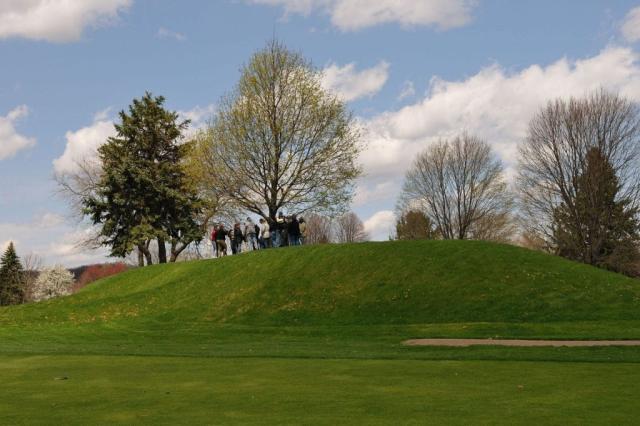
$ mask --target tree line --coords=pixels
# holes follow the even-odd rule
[[[640,199],[640,116],[637,105],[625,98],[602,89],[582,98],[560,99],[548,102],[530,121],[526,138],[520,146],[515,184],[510,188],[506,182],[505,169],[487,142],[468,134],[435,143],[419,154],[407,174],[398,204],[399,216],[396,231],[399,239],[430,238],[511,241],[518,229],[527,245],[574,260],[634,276],[640,273],[638,208]]]
[[[78,162],[76,171],[56,177],[63,191],[79,216],[95,226],[96,232],[86,243],[109,247],[111,256],[122,257],[136,252],[139,266],[152,264],[155,258],[161,263],[176,261],[186,248],[201,241],[212,223],[230,222],[241,213],[252,212],[274,225],[278,213],[284,211],[292,215],[310,212],[338,215],[346,212],[353,194],[355,180],[362,172],[355,162],[361,150],[358,128],[352,115],[340,99],[321,88],[321,73],[299,53],[291,51],[276,40],[257,52],[242,69],[239,83],[220,103],[217,112],[207,127],[188,136],[189,121],[164,107],[165,98],[147,93],[140,99],[134,99],[127,111],[120,111],[115,135],[98,149],[98,159]]]
[[[97,280],[123,272],[129,267],[123,263],[99,264],[82,266],[70,270],[61,265],[56,265],[44,268],[42,258],[34,254],[27,255],[22,260],[18,255],[14,245],[11,241],[0,258],[0,306],[15,305],[30,302],[37,302],[71,294],[79,290],[85,286]]]
[[[254,54],[242,68],[238,83],[221,101],[214,116],[206,127],[190,133],[188,121],[164,107],[165,98],[147,93],[120,113],[115,135],[99,148],[97,159],[78,162],[77,171],[56,177],[78,215],[93,224],[96,232],[88,241],[91,245],[108,247],[112,256],[124,257],[135,253],[138,265],[176,261],[184,250],[202,241],[212,223],[229,222],[249,212],[274,225],[278,213],[313,215],[318,236],[311,241],[366,240],[363,231],[347,213],[356,180],[363,173],[356,160],[363,148],[358,124],[344,102],[321,87],[321,73],[299,53],[291,51],[275,40]],[[601,90],[584,97],[549,101],[530,121],[527,136],[520,146],[514,184],[507,179],[505,167],[486,141],[468,132],[431,144],[417,156],[406,175],[397,206],[396,238],[476,239],[512,242],[519,233],[521,243],[578,261],[632,275],[640,271],[637,245],[640,174],[638,163],[640,121],[637,105],[621,96]],[[345,222],[335,229],[336,219]]]

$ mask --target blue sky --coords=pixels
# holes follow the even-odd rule
[[[601,86],[640,101],[640,66],[638,59],[640,12],[637,1],[573,1],[361,0],[227,0],[212,1],[140,0],[26,0],[0,3],[0,246],[14,239],[21,254],[36,252],[50,264],[59,262],[69,266],[104,259],[104,252],[77,249],[76,243],[84,228],[68,218],[69,209],[56,193],[53,174],[68,169],[79,156],[89,155],[108,134],[114,115],[147,90],[166,97],[168,106],[201,123],[214,111],[217,100],[237,82],[240,66],[274,35],[290,47],[300,51],[326,72],[325,86],[343,96],[363,124],[367,148],[361,159],[366,175],[361,179],[353,206],[375,239],[385,239],[389,234],[396,198],[404,173],[414,154],[436,139],[468,130],[488,140],[513,176],[515,153],[531,115],[548,100],[560,96],[579,96]]]

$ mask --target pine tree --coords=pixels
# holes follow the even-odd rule
[[[0,260],[0,306],[13,305],[25,302],[24,279],[24,273],[22,265],[16,252],[13,242],[10,242],[8,247]]]
[[[598,148],[591,148],[587,153],[584,171],[578,178],[576,184],[577,190],[573,207],[563,203],[554,212],[554,238],[558,254],[571,259],[631,275],[635,275],[639,256],[636,246],[639,239],[638,230],[639,226],[636,217],[638,210],[630,206],[629,199],[617,199],[620,188],[619,181],[612,166]]]
[[[150,241],[157,240],[158,258],[161,264],[167,261],[166,244],[171,245],[171,260],[175,261],[180,252],[189,244],[200,239],[203,232],[196,219],[200,211],[200,201],[184,170],[184,160],[190,148],[189,144],[183,143],[182,136],[190,121],[179,121],[178,114],[164,109],[164,97],[154,97],[147,92],[142,99],[134,99],[128,113],[120,111],[120,123],[115,125],[117,135],[108,139],[107,143],[98,149],[103,171],[96,196],[84,200],[85,211],[91,218],[94,224],[100,224],[103,244],[110,247],[112,256],[124,257],[136,248],[145,255],[148,264],[152,263],[152,256],[149,250]]]

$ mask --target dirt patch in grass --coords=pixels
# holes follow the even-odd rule
[[[604,346],[640,346],[640,340],[532,340],[510,339],[453,339],[435,338],[433,339],[413,339],[404,341],[403,344],[410,346],[440,346],[463,347],[478,345],[509,346],[537,347],[541,346],[564,347],[581,347]]]

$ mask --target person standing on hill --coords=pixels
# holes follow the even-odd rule
[[[213,258],[216,258],[217,256],[217,247],[216,236],[217,230],[215,226],[214,226],[211,233],[210,238],[210,239],[212,246],[212,254]]]
[[[292,215],[291,218],[288,229],[288,237],[289,245],[293,246],[300,245],[300,230],[299,223],[297,219],[296,215]]]
[[[269,227],[269,231],[271,238],[271,246],[269,247],[278,247],[277,244],[277,234],[278,234],[276,221],[270,218],[267,221],[267,226]]]
[[[260,237],[259,241],[262,249],[271,248],[271,238],[270,227],[267,221],[262,217],[259,222],[260,222]]]
[[[298,220],[299,224],[300,238],[299,236],[300,245],[304,245],[307,234],[307,233],[306,223],[302,217]]]
[[[240,223],[235,223],[232,233],[230,236],[231,240],[231,247],[233,255],[241,253],[242,245],[244,238]]]
[[[276,221],[276,226],[275,230],[276,234],[276,238],[275,247],[280,247],[284,246],[286,235],[286,227],[287,229],[286,221],[282,212],[279,212]]]
[[[291,216],[285,216],[284,225],[282,230],[281,231],[282,240],[283,240],[282,246],[289,246],[290,244],[288,236],[289,234],[288,232],[291,221]]]
[[[244,233],[248,248],[249,251],[258,250],[259,248],[257,239],[257,235],[259,231],[259,227],[254,223],[250,217],[247,217]]]
[[[221,223],[215,233],[215,239],[218,257],[227,256],[227,248],[226,239],[227,233],[224,227]]]

